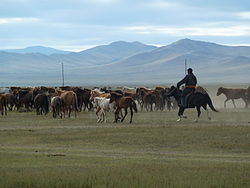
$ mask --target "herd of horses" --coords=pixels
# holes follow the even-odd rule
[[[0,94],[0,111],[2,115],[7,115],[7,110],[28,111],[36,110],[37,115],[47,115],[50,110],[52,113],[52,117],[55,118],[59,117],[61,118],[70,117],[73,111],[75,118],[80,111],[95,111],[97,118],[97,122],[106,122],[107,120],[106,116],[107,112],[114,112],[114,122],[124,121],[130,109],[130,123],[132,123],[133,113],[138,111],[138,108],[145,111],[168,110],[172,110],[179,107],[178,117],[179,116],[178,122],[184,117],[184,111],[187,108],[197,108],[197,122],[201,113],[201,107],[207,111],[208,119],[211,119],[208,112],[208,105],[213,111],[217,112],[213,105],[212,101],[205,89],[201,87],[196,88],[195,92],[189,94],[188,101],[188,106],[184,107],[180,105],[181,90],[173,86],[169,88],[166,88],[158,86],[152,89],[144,87],[136,87],[132,88],[126,87],[122,87],[114,89],[103,87],[105,88],[95,88],[89,89],[78,87],[65,86],[61,87],[42,87],[10,87]],[[226,109],[226,102],[232,100],[234,107],[236,107],[234,100],[241,98],[245,103],[246,108],[250,103],[250,86],[246,89],[218,88],[217,92],[217,96],[223,94],[227,97],[224,102],[224,106]]]

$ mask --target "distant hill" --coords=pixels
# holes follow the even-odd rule
[[[61,57],[61,61],[69,61],[73,60],[79,64],[83,64],[86,66],[101,65],[113,63],[119,61],[120,61],[129,57],[137,54],[140,53],[151,51],[157,48],[157,47],[149,45],[146,45],[139,42],[132,42],[118,41],[112,43],[108,45],[102,45],[76,53],[72,53],[67,55],[68,56],[60,57],[56,56],[59,60]]]
[[[14,53],[0,52],[0,59],[1,71],[0,69],[1,80],[5,83],[13,83],[31,85],[37,84],[40,85],[57,85],[61,83],[61,63],[64,62],[65,72],[65,80],[68,85],[73,85],[128,84],[148,84],[175,83],[181,79],[184,75],[184,61],[187,59],[188,67],[192,67],[200,83],[216,83],[220,82],[233,83],[250,83],[250,47],[240,47],[220,45],[213,43],[187,39],[183,39],[171,44],[157,48],[157,47],[146,45],[139,42],[128,42],[120,41],[105,45],[98,46],[78,53],[60,54],[45,55],[41,54],[18,54]]]
[[[67,51],[59,50],[53,48],[41,46],[33,46],[29,47],[21,49],[12,49],[0,50],[1,51],[3,51],[13,53],[19,53],[23,54],[28,53],[40,53],[45,55],[58,54],[66,54],[71,52]]]

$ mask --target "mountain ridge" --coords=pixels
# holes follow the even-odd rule
[[[106,45],[102,45],[76,53],[43,55],[44,54],[20,54],[4,52],[0,52],[0,63],[2,67],[1,75],[4,83],[15,83],[16,80],[29,84],[56,83],[60,84],[61,74],[61,63],[64,63],[65,71],[65,78],[71,85],[78,84],[78,85],[85,84],[106,84],[129,83],[175,83],[184,76],[184,61],[187,60],[188,66],[193,68],[195,73],[201,82],[249,82],[250,78],[250,47],[240,47],[221,45],[214,43],[187,39],[183,39],[161,47],[146,45],[137,41],[133,42],[117,41]]]

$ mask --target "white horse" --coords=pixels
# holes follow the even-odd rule
[[[110,100],[109,98],[101,97],[94,97],[93,101],[94,107],[98,108],[97,109],[96,114],[98,118],[97,122],[99,123],[100,122],[105,122],[105,124],[107,120],[106,116],[106,112],[110,112],[108,111],[113,110],[113,112],[115,108],[115,104],[113,103],[109,104]]]

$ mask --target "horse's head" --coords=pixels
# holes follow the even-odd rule
[[[109,103],[111,103],[122,97],[123,95],[119,93],[113,92],[111,92],[110,95],[110,99]]]
[[[96,94],[94,90],[91,90],[90,92],[90,96],[89,101],[91,101],[91,103],[94,99],[95,96],[96,98]]]
[[[173,86],[172,86],[168,89],[167,96],[169,97],[173,96],[174,97],[178,95],[179,93],[179,89],[177,87]]]
[[[218,88],[217,92],[217,96],[218,96],[223,93],[223,88],[221,87],[219,88]]]

